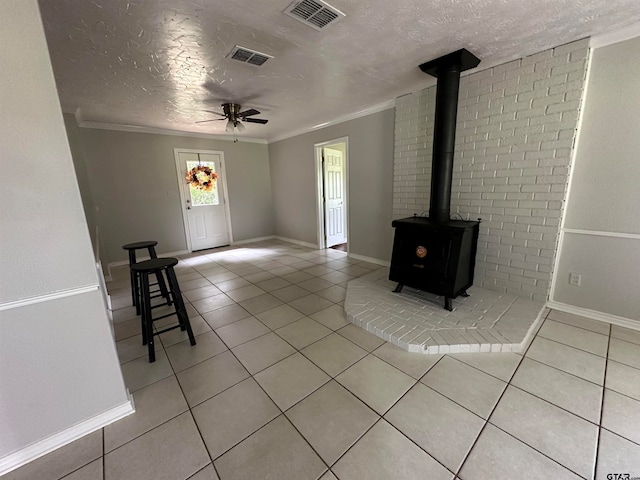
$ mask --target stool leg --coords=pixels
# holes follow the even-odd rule
[[[147,345],[148,339],[147,333],[147,329],[145,319],[144,300],[141,298],[140,300],[142,304],[142,313],[140,316],[140,321],[142,337],[142,346]]]
[[[168,267],[166,270],[168,281],[175,300],[176,314],[178,317],[181,327],[183,326],[186,329],[191,346],[196,345],[196,343],[185,306],[174,271],[172,267]]]
[[[167,304],[169,305],[173,304],[167,288],[164,278],[161,271],[157,271],[156,276],[157,280],[162,297],[163,297],[167,300]],[[157,256],[154,245],[147,248],[151,259],[157,258]]]
[[[132,303],[136,308],[136,314],[138,315],[140,314],[139,295],[139,291],[137,279],[137,275],[130,267],[136,263],[136,257],[135,250],[128,250],[130,271],[131,288],[132,298]]]
[[[148,273],[145,272],[140,275],[142,294],[141,304],[142,302],[142,312],[143,332],[146,332],[146,336],[149,358],[149,362],[151,363],[155,362],[154,336],[153,331],[152,311],[151,308]]]
[[[141,287],[140,273],[135,273],[134,276],[134,286],[136,298],[136,304],[135,302],[136,310],[136,315],[141,315],[141,294],[142,296]]]

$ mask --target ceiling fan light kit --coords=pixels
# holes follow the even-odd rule
[[[241,105],[234,103],[225,103],[221,105],[224,113],[205,110],[205,112],[219,115],[224,118],[219,118],[195,122],[198,123],[204,123],[214,121],[227,120],[225,131],[228,133],[234,133],[234,135],[245,130],[244,122],[265,124],[269,121],[267,119],[249,118],[261,113],[257,110],[252,108],[241,112]],[[235,137],[233,142],[237,142],[237,137]]]
[[[231,133],[235,131],[240,132],[244,131],[245,127],[242,123],[238,121],[238,122],[235,123],[230,120],[228,120],[225,131],[226,130],[227,133]]]

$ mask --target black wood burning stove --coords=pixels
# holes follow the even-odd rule
[[[450,204],[458,97],[460,73],[478,65],[480,60],[465,49],[462,49],[421,65],[420,70],[437,78],[437,82],[430,204],[429,217],[411,217],[393,221],[392,226],[396,228],[389,279],[398,282],[395,292],[400,292],[404,285],[445,296],[445,309],[452,311],[451,300],[459,295],[466,295],[466,289],[472,285],[479,228],[479,222],[450,220]]]
[[[435,222],[428,218],[416,216],[393,221],[392,225],[395,229],[395,235],[390,273],[390,280],[400,282],[395,291],[400,291],[404,285],[432,293],[445,296],[445,309],[452,310],[451,299],[461,294],[466,295],[466,291],[473,283],[476,249],[480,222],[463,221]]]

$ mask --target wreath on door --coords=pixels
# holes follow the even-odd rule
[[[198,165],[191,169],[186,176],[187,184],[195,188],[209,192],[213,190],[218,175],[208,166],[204,165]]]

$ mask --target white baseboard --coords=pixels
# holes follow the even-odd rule
[[[164,252],[158,253],[158,257],[175,257],[180,255],[184,255],[190,253],[186,250],[180,250],[182,251],[168,252]],[[126,265],[130,265],[128,260],[124,260],[122,261],[110,262],[107,267],[109,272],[107,276],[111,277],[111,270],[112,268]],[[135,257],[138,262],[148,260],[151,258],[147,255],[139,257]]]
[[[80,438],[104,427],[135,412],[135,406],[131,394],[127,391],[129,400],[124,403],[73,426],[63,431],[48,437],[0,459],[0,476],[1,476],[43,456]]]
[[[233,241],[231,244],[232,246],[239,245],[263,241],[272,239],[276,238],[274,234],[269,236],[259,237],[248,239],[237,241]]]
[[[276,236],[273,238],[283,241],[299,245],[304,246],[315,249],[318,249],[318,245],[316,244],[311,243],[293,239],[288,238],[279,236]]]
[[[371,263],[387,267],[390,266],[390,262],[388,261],[383,260],[371,257],[350,253],[348,255],[349,258],[353,258],[357,260],[365,261]]]
[[[614,315],[571,305],[552,301],[550,301],[545,305],[549,308],[567,313],[573,314],[604,322],[636,330],[640,330],[640,321]]]

